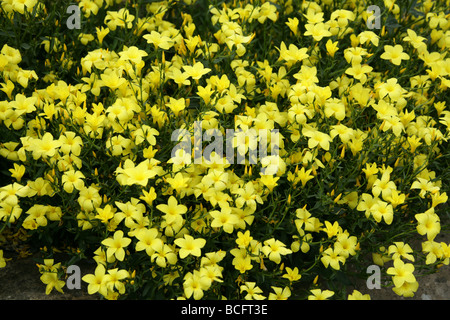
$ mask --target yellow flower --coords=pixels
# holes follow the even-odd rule
[[[139,64],[142,60],[142,58],[148,56],[148,53],[143,50],[140,50],[138,47],[134,46],[129,46],[131,47],[124,46],[124,51],[123,49],[120,53],[119,51],[120,60],[126,61],[130,61],[135,64]]]
[[[149,126],[144,124],[132,132],[132,136],[137,146],[146,140],[149,144],[153,146],[156,145],[156,138],[159,134],[158,130],[155,129]]]
[[[35,140],[35,144],[32,146],[33,156],[34,159],[37,159],[41,157],[53,157],[56,153],[57,149],[62,145],[61,141],[57,140],[54,140],[52,133],[46,132],[41,139],[37,139]]]
[[[158,229],[154,228],[149,229],[147,228],[143,228],[136,233],[135,236],[139,241],[137,242],[135,247],[136,251],[141,251],[145,250],[148,256],[152,256],[156,250],[159,250],[164,243],[159,237]]]
[[[293,220],[297,228],[297,230],[303,230],[302,227],[303,227],[305,231],[316,231],[318,228],[320,231],[320,223],[317,218],[311,216],[311,212],[310,214],[308,210],[307,211],[306,206],[304,208],[300,208],[296,210],[296,215],[297,219]]]
[[[358,36],[358,38],[361,44],[363,44],[367,42],[371,42],[373,45],[377,47],[379,43],[379,36],[375,33],[372,31],[362,31]]]
[[[423,213],[417,214],[416,213],[415,218],[418,222],[417,228],[417,232],[421,235],[427,235],[427,239],[430,241],[434,239],[441,229],[439,216],[434,212],[434,208],[430,208],[430,209]]]
[[[246,51],[246,49],[244,45],[245,44],[249,43],[253,38],[255,34],[247,36],[245,36],[235,33],[233,33],[233,34],[227,37],[226,41],[225,41],[229,49],[232,50],[233,47],[236,46],[236,50],[235,51],[239,57],[240,57],[244,55]]]
[[[175,115],[177,118],[181,111],[183,111],[186,107],[186,102],[184,98],[176,99],[170,97],[169,102],[166,104]]]
[[[208,85],[204,87],[200,86],[197,87],[198,91],[197,90],[197,95],[202,98],[206,105],[207,104],[208,104],[212,95],[214,93],[214,89],[213,91],[211,84],[208,84]],[[190,76],[186,73],[183,74],[185,74],[188,76]],[[189,83],[190,85],[190,81],[188,79]]]
[[[120,135],[119,135],[111,137],[112,138],[106,141],[106,148],[110,149],[113,156],[124,155],[128,154],[132,143],[131,139],[127,139]]]
[[[161,228],[165,229],[164,230],[164,233],[166,236],[173,237],[181,230],[185,221],[184,220],[181,216],[177,216],[179,217],[176,219],[170,220],[168,221],[166,216],[165,218],[161,223]]]
[[[269,300],[286,300],[291,296],[291,292],[289,288],[290,287],[285,287],[284,289],[279,287],[271,286],[271,287],[274,291],[274,293],[269,293],[268,301]]]
[[[170,69],[170,73],[166,76],[171,79],[175,81],[174,82],[178,84],[179,88],[180,87],[183,85],[189,85],[191,84],[190,80],[188,80],[189,75],[185,72],[183,72],[179,69],[174,67]],[[201,87],[199,86],[199,88],[198,86],[199,92]],[[200,93],[199,96],[201,96]]]
[[[2,89],[0,89],[1,90],[6,93],[9,99],[12,99],[12,91],[13,91],[15,87],[14,83],[10,80],[9,79],[4,82],[6,83],[1,83]],[[1,55],[0,57],[0,70],[1,68]],[[5,59],[6,61],[6,58]]]
[[[391,78],[386,81],[386,82],[382,83],[377,87],[380,98],[384,98],[388,95],[392,102],[393,101],[397,101],[405,92],[405,90],[398,84],[398,80],[395,78]],[[380,104],[384,103],[383,100],[380,100],[379,103]]]
[[[324,111],[327,118],[334,116],[337,120],[341,121],[345,118],[346,112],[345,106],[340,99],[334,98],[329,98],[325,103],[325,109]],[[353,68],[359,68],[355,66],[354,67],[347,69],[346,72],[350,69],[357,72],[358,71]],[[362,75],[351,74],[356,78]],[[360,79],[362,84],[364,82],[363,79]]]
[[[295,35],[297,35],[298,31],[298,28],[299,22],[298,18],[294,17],[295,18],[288,18],[288,22],[286,22],[286,24],[294,34]]]
[[[330,145],[331,140],[332,142],[332,138],[327,134],[319,131],[312,128],[308,128],[304,127],[302,132],[305,136],[309,137],[308,142],[308,147],[312,149],[319,145],[322,148],[328,152]]]
[[[370,66],[365,64],[363,65],[359,64],[355,64],[349,68],[345,70],[345,73],[352,76],[363,84],[366,82],[367,78],[366,73],[369,73],[374,69]]]
[[[189,183],[192,179],[186,174],[184,174],[180,172],[178,172],[173,178],[169,177],[170,178],[166,178],[166,180],[170,185],[180,196],[182,198],[184,197],[186,193],[189,189]]]
[[[344,57],[348,63],[350,63],[353,65],[357,64],[361,64],[363,57],[364,56],[368,54],[366,49],[361,47],[351,47],[353,48],[348,48],[344,50]]]
[[[315,12],[315,10],[308,10],[307,13],[302,15],[307,19],[308,24],[313,24],[321,22],[325,21],[324,20],[323,15],[325,14],[322,12]]]
[[[201,261],[201,267],[208,266],[217,266],[219,262],[223,260],[225,257],[227,253],[227,252],[222,250],[218,250],[218,251],[206,253],[202,258]]]
[[[92,185],[91,186],[83,188],[80,192],[78,199],[78,202],[82,210],[88,211],[92,211],[96,208],[100,206],[102,199],[100,195],[99,194],[99,190],[96,186]]]
[[[426,193],[429,192],[433,194],[439,191],[440,188],[434,184],[434,183],[423,178],[417,178],[417,180],[412,183],[411,188],[412,189],[419,189],[420,191],[419,195],[421,198],[425,198]]]
[[[106,275],[106,271],[105,267],[101,264],[98,264],[95,270],[94,274],[88,274],[82,277],[82,280],[87,283],[88,283],[88,293],[92,295],[98,292],[104,296],[108,295],[107,294],[107,284],[109,280],[109,275]]]
[[[81,0],[79,4],[81,9],[83,9],[84,15],[87,18],[89,18],[91,14],[97,15],[99,9],[99,5],[94,1],[90,0]]]
[[[168,224],[172,223],[173,221],[182,219],[181,215],[187,212],[187,208],[185,205],[179,204],[178,203],[178,202],[174,196],[170,196],[169,201],[168,199],[168,204],[160,204],[156,206],[157,209],[166,214],[164,217]]]
[[[143,190],[142,191],[142,195],[138,198],[145,201],[148,205],[152,205],[153,201],[155,200],[157,196],[155,190],[156,189],[152,187],[151,186],[149,191]]]
[[[422,244],[422,252],[427,253],[428,253],[426,259],[425,263],[428,264],[433,264],[435,263],[437,259],[441,259],[444,258],[444,252],[445,248],[442,246],[446,246],[447,245],[443,242],[439,243],[434,241],[435,240],[424,241]]]
[[[92,34],[88,34],[80,33],[80,36],[79,34],[78,38],[83,45],[87,45],[89,42],[94,40],[94,36]]]
[[[293,252],[291,250],[286,248],[286,245],[279,240],[277,240],[273,238],[272,238],[265,241],[264,240],[264,245],[261,250],[269,259],[269,260],[273,261],[278,264],[281,262],[281,255],[285,255],[290,254]]]
[[[127,28],[128,29],[132,28],[135,17],[134,15],[130,14],[129,10],[125,8],[122,8],[118,11],[107,11],[107,14],[104,20],[104,22],[108,27],[111,31],[115,31],[117,27]]]
[[[332,36],[332,32],[328,31],[329,27],[325,24],[322,22],[318,22],[320,23],[312,24],[306,24],[305,26],[306,30],[304,34],[305,36],[309,35],[313,37],[315,41],[319,41],[324,37],[328,37]]]
[[[389,245],[388,251],[389,255],[392,255],[392,259],[394,260],[400,258],[404,258],[409,260],[413,262],[415,261],[414,256],[410,253],[414,253],[412,249],[409,245],[402,242],[394,242],[394,244],[390,246]]]
[[[27,191],[26,189],[22,190],[25,191],[29,192],[27,196],[33,196],[36,194],[40,195],[38,196],[48,195],[52,196],[54,193],[54,191],[49,181],[43,179],[43,178],[39,177],[34,181],[28,181],[28,184],[26,184],[30,187]]]
[[[8,129],[12,126],[14,130],[19,130],[23,128],[25,121],[24,122],[23,112],[19,110],[10,109],[6,112],[5,117],[4,123]]]
[[[14,168],[8,170],[11,172],[11,177],[16,179],[19,183],[20,182],[24,174],[25,174],[26,168],[24,165],[19,165],[15,163],[13,164]]]
[[[179,170],[187,165],[191,164],[192,160],[192,156],[190,152],[189,152],[184,149],[178,149],[177,151],[176,149],[174,156],[167,161],[168,164],[172,163],[173,165],[173,172],[178,172]]]
[[[244,232],[246,233],[238,232],[237,236],[239,237],[236,240],[236,244],[238,244],[239,248],[245,248],[249,246],[251,241],[252,239],[253,241],[253,237],[250,236],[250,232],[251,231],[247,230]]]
[[[124,168],[117,168],[116,171],[117,175],[117,179],[121,185],[131,185],[135,184],[139,185],[143,187],[147,186],[148,180],[154,178],[158,173],[155,168],[149,169],[150,163],[148,159],[140,163],[136,167],[130,159],[127,159],[124,164]]]
[[[406,195],[401,193],[400,192],[396,190],[392,190],[392,191],[391,195],[387,197],[387,200],[394,208],[404,203],[406,199]]]
[[[115,200],[115,204],[121,211],[115,213],[114,218],[117,223],[119,223],[125,219],[125,226],[129,227],[130,229],[134,227],[137,223],[143,219],[143,214],[145,213],[146,209],[144,204],[139,202],[139,200],[135,198],[131,198],[131,201],[124,203],[119,202]]]
[[[197,256],[195,257],[200,257],[201,253],[201,248],[203,248],[204,247],[206,243],[206,239],[200,238],[195,239],[191,236],[186,234],[185,233],[184,238],[179,238],[174,241],[175,244],[179,247],[180,247],[179,254],[180,258],[183,259],[187,256],[190,255]]]
[[[2,268],[6,266],[6,260],[3,256],[3,250],[0,250],[0,268]]]
[[[89,135],[89,137],[97,139],[101,139],[102,138],[103,130],[105,124],[105,120],[106,116],[102,114],[100,115],[96,113],[92,114],[87,113],[85,116],[85,121],[84,126],[83,128],[85,133]]]
[[[117,260],[122,261],[124,260],[125,256],[125,252],[124,248],[128,246],[131,242],[131,239],[123,236],[123,231],[119,230],[114,233],[113,238],[108,238],[102,241],[101,243],[107,247],[107,257],[115,256]]]
[[[426,40],[426,38],[419,36],[418,36],[414,30],[408,29],[407,32],[408,35],[402,39],[404,40],[402,41],[406,41],[410,43],[414,48],[419,50],[426,49],[427,45],[422,41]]]
[[[247,254],[247,249],[241,248],[235,248],[231,250],[230,251],[230,252],[234,257],[232,261],[233,266],[234,265],[235,269],[240,271],[240,273],[244,273],[249,270],[250,270],[254,267],[253,266],[251,262],[251,258],[249,254]]]
[[[347,299],[350,300],[371,300],[370,295],[368,294],[363,294],[357,290],[352,290],[354,291],[350,294],[349,294]]]
[[[327,269],[329,265],[330,266],[334,269],[336,270],[340,270],[340,263],[344,264],[346,260],[342,255],[340,255],[342,250],[339,248],[329,248],[325,250],[322,254],[321,261]]]
[[[37,102],[37,98],[35,97],[28,97],[28,99],[25,95],[21,94],[17,94],[14,99],[11,103],[11,107],[12,107],[16,110],[21,113],[30,113],[36,110],[35,106]]]
[[[106,283],[106,285],[109,289],[109,290],[113,291],[114,288],[117,289],[120,294],[124,294],[125,292],[125,286],[123,282],[122,281],[130,276],[128,271],[126,270],[120,270],[117,268],[113,269],[108,270],[108,275]]]
[[[193,273],[189,272],[185,275],[183,284],[184,294],[189,299],[192,295],[195,300],[200,300],[203,296],[205,291],[209,289],[211,285],[211,279],[206,276],[199,271],[195,269]]]
[[[18,12],[24,15],[25,7],[28,12],[32,12],[34,6],[36,5],[37,1],[38,0],[15,0],[13,1],[12,2],[13,10]]]
[[[342,228],[340,227],[338,222],[336,221],[332,224],[328,221],[324,221],[325,227],[321,229],[323,231],[327,233],[328,238],[331,238],[335,236],[340,232],[342,231]]]
[[[382,246],[382,247],[378,248],[381,253],[372,253],[372,258],[374,263],[380,266],[384,266],[384,263],[393,260],[387,255],[387,251],[386,248]]]
[[[413,297],[415,292],[418,290],[419,284],[417,281],[409,282],[405,281],[402,285],[397,287],[397,286],[392,289],[397,295],[407,297]]]
[[[314,289],[310,290],[312,294],[308,296],[308,300],[326,300],[335,294],[333,293],[335,292],[328,290],[323,290],[323,291],[320,289]]]
[[[143,38],[147,40],[147,42],[154,45],[156,50],[160,48],[164,50],[168,50],[169,49],[174,45],[174,41],[169,37],[162,34],[156,31],[151,31],[151,33],[143,36]]]
[[[197,62],[192,66],[183,66],[183,68],[187,74],[195,80],[199,80],[202,76],[210,72],[212,70],[209,68],[204,68],[204,66],[201,62]]]
[[[263,202],[260,196],[256,191],[252,182],[248,182],[241,188],[232,191],[233,194],[236,194],[240,196],[234,201],[238,209],[244,206],[244,204],[248,207],[255,209],[256,209],[256,203],[263,204]]]
[[[263,292],[256,284],[255,282],[245,282],[245,284],[240,286],[240,293],[246,291],[247,293],[244,298],[246,300],[263,300],[267,298],[262,295]]]
[[[177,260],[177,256],[173,249],[168,245],[164,244],[161,244],[154,247],[156,252],[151,255],[151,261],[156,263],[160,267],[164,268],[168,265],[166,264],[168,263],[172,265],[176,264]]]
[[[99,42],[99,43],[101,46],[106,35],[110,32],[109,28],[106,28],[102,26],[99,28],[100,27],[96,27],[96,32],[97,38]]]
[[[53,289],[55,289],[60,292],[64,293],[62,289],[64,287],[65,283],[64,281],[58,279],[58,276],[56,272],[44,272],[40,278],[40,279],[43,283],[47,285],[46,288],[46,295],[49,295]]]
[[[211,227],[216,228],[223,228],[223,230],[227,233],[232,233],[234,229],[234,227],[237,223],[238,222],[238,218],[236,215],[232,213],[232,211],[230,207],[223,207],[220,212],[216,210],[209,212],[209,213],[213,219],[211,223]]]
[[[331,39],[329,39],[326,44],[327,54],[331,56],[332,57],[334,57],[335,54],[339,49],[337,45],[338,45],[338,41],[333,42]]]
[[[391,46],[389,45],[385,45],[384,48],[384,52],[380,57],[385,60],[389,60],[392,63],[396,65],[400,65],[401,64],[401,60],[408,60],[411,58],[410,57],[407,53],[403,52],[403,47],[400,45]]]
[[[104,208],[96,208],[97,214],[95,217],[95,218],[100,220],[102,223],[107,224],[109,220],[113,218],[115,211],[117,210],[110,205],[106,205]]]
[[[38,267],[40,272],[42,273],[47,272],[52,272],[56,273],[60,267],[61,263],[53,263],[55,262],[54,259],[44,259],[44,264],[37,264]]]
[[[297,281],[301,279],[301,274],[300,276],[299,271],[297,267],[296,267],[293,269],[286,267],[286,274],[285,274],[281,277],[286,278],[291,282],[293,282]]]
[[[80,190],[84,189],[84,182],[85,181],[81,180],[85,178],[84,174],[81,171],[69,170],[65,172],[64,173],[62,177],[61,182],[63,185],[64,190],[68,193],[72,193],[74,188],[80,191]]]
[[[113,90],[117,89],[122,86],[126,84],[126,79],[121,76],[118,72],[110,69],[106,69],[105,72],[100,75],[103,85]]]
[[[219,169],[210,169],[207,175],[203,176],[202,180],[200,181],[203,183],[207,186],[216,190],[214,191],[222,191],[227,187],[228,179],[228,173],[223,170]]]
[[[2,57],[6,58],[9,64],[15,65],[19,64],[22,60],[21,54],[19,50],[9,46],[7,44],[3,45],[3,46],[1,51]]]
[[[448,197],[446,192],[440,193],[441,192],[437,192],[431,195],[432,202],[432,206],[433,208],[440,204],[446,203],[448,201]]]
[[[379,197],[381,193],[383,199],[386,200],[391,196],[393,190],[396,190],[397,188],[394,182],[390,180],[390,175],[389,171],[385,171],[380,179],[375,180],[372,187],[372,192],[375,197]]]
[[[393,209],[392,205],[385,202],[381,200],[379,200],[371,207],[370,211],[376,222],[380,223],[383,218],[387,225],[389,225],[392,223],[393,219]]]
[[[429,25],[431,29],[435,29],[439,26],[441,28],[445,28],[446,25],[448,25],[448,19],[445,14],[444,12],[439,12],[441,13],[437,14],[433,12],[428,12],[430,13],[427,13],[426,17],[429,22]]]
[[[299,62],[309,57],[310,56],[306,53],[308,50],[308,48],[299,48],[293,44],[290,44],[288,49],[285,44],[283,40],[280,45],[280,46],[281,47],[276,49],[280,52],[280,55],[279,60],[284,60],[289,65]]]
[[[404,283],[405,282],[415,282],[416,280],[413,274],[414,270],[414,265],[410,263],[406,263],[406,264],[400,259],[395,259],[393,263],[395,265],[392,267],[388,268],[387,273],[388,274],[393,276],[393,280],[395,287],[401,287]]]
[[[259,17],[257,18],[258,22],[263,23],[268,19],[272,20],[274,22],[276,21],[278,17],[277,13],[277,9],[275,5],[269,2],[265,2],[260,8],[259,13]]]

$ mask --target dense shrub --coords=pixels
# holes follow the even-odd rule
[[[2,0],[0,10],[0,126],[2,166],[2,186],[0,190],[0,268],[7,263],[9,250],[22,242],[22,256],[37,250],[43,255],[39,265],[48,293],[65,287],[65,268],[84,259],[96,260],[95,273],[84,276],[89,292],[106,298],[201,299],[369,298],[359,292],[348,292],[347,286],[355,276],[367,277],[366,269],[373,263],[381,267],[383,277],[398,295],[412,297],[417,290],[421,274],[435,271],[450,260],[450,245],[434,240],[443,231],[449,183],[449,84],[450,60],[447,55],[450,44],[449,1],[310,1],[154,1],[82,0],[75,3],[81,10],[80,29],[73,28],[77,15],[62,1]],[[377,5],[381,14],[369,18],[368,5]],[[54,254],[62,251],[68,259],[57,261]]]

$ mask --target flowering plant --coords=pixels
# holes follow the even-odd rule
[[[56,2],[37,0],[1,0],[0,123],[3,174],[0,192],[0,227],[3,245],[20,240],[29,244],[28,251],[41,250],[43,262],[39,267],[48,292],[64,288],[62,268],[86,258],[96,261],[95,273],[83,276],[89,292],[105,298],[200,299],[325,299],[368,298],[360,292],[347,292],[353,274],[366,277],[366,268],[374,263],[383,268],[383,274],[397,294],[410,298],[418,289],[420,271],[433,272],[450,261],[450,245],[435,240],[444,229],[445,208],[448,200],[450,112],[448,108],[450,26],[447,1],[376,1],[380,9],[380,29],[370,29],[366,1],[167,1],[78,0],[80,29],[67,27],[68,14]],[[55,263],[55,253],[63,251],[71,258]],[[411,248],[414,238],[422,242],[420,247]],[[0,268],[7,263],[0,249]]]

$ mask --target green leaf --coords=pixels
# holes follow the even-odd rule
[[[26,50],[30,49],[31,47],[29,44],[25,43],[21,43],[21,47]]]

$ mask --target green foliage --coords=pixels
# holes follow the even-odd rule
[[[363,1],[145,1],[82,0],[76,3],[81,9],[81,29],[68,29],[66,22],[70,15],[59,1],[2,1],[0,8],[0,156],[0,243],[5,249],[18,238],[43,254],[40,269],[47,293],[64,290],[64,268],[83,259],[96,260],[96,272],[83,277],[90,293],[109,299],[201,299],[272,299],[369,298],[364,294],[346,292],[355,277],[367,277],[366,268],[374,263],[382,267],[383,276],[397,294],[408,297],[416,293],[420,273],[433,272],[450,261],[450,245],[434,241],[440,232],[447,232],[449,177],[449,58],[445,56],[449,46],[448,1],[380,1],[370,4]],[[204,130],[216,129],[225,135],[226,129],[259,130],[257,144],[267,143],[260,135],[278,130],[279,154],[259,155],[256,163],[226,163],[225,155],[215,154],[215,162],[195,163],[193,154],[173,156],[176,130],[185,129],[195,144],[194,122],[201,121]],[[381,30],[367,28],[369,4],[379,5]],[[235,137],[234,154],[247,152],[253,141]],[[70,256],[67,261],[55,262],[55,254],[62,251]],[[262,174],[274,162],[278,170],[272,174]],[[0,267],[7,263],[0,249]],[[422,241],[419,247],[410,248],[416,239]],[[212,141],[202,141],[205,152]]]

